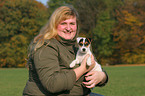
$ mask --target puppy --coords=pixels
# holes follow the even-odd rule
[[[91,39],[90,38],[78,37],[77,40],[77,42],[79,46],[79,48],[77,52],[76,59],[72,61],[72,64],[71,62],[70,67],[73,68],[76,64],[80,64],[88,53],[90,55],[87,60],[87,65],[90,66],[91,66],[91,58],[92,52],[90,50],[91,43]],[[90,71],[102,71],[101,65],[99,64],[95,61],[95,65],[93,69]]]

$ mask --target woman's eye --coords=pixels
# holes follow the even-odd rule
[[[61,23],[61,25],[65,25],[67,23],[62,22],[64,23]]]
[[[70,23],[71,25],[75,25],[75,23]]]

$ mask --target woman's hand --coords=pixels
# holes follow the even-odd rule
[[[85,78],[87,82],[83,82],[86,86],[87,88],[91,88],[96,87],[94,86],[101,82],[105,82],[104,81],[106,78],[106,76],[104,72],[100,71],[90,71],[92,72],[88,72],[85,76],[87,76]]]
[[[87,71],[90,71],[84,76],[87,76],[85,78],[87,82],[83,82],[86,86],[87,88],[91,88],[95,87],[98,83],[103,82],[104,83],[106,79],[106,76],[104,72],[100,71],[91,71],[89,70],[91,70],[93,66],[94,68],[95,62],[94,57],[92,54],[91,59],[92,65],[90,67]]]
[[[86,72],[87,68],[86,67],[86,63],[87,59],[89,56],[90,55],[86,55],[86,56],[79,67],[75,68],[74,71],[76,75],[76,81]]]
[[[95,64],[94,56],[92,54],[91,57],[91,66],[89,66],[89,67],[86,71],[86,72],[90,71],[94,68]]]
[[[94,64],[93,64],[87,69],[86,65],[88,64],[86,63],[88,58],[90,55],[86,55],[86,56],[79,67],[75,68],[74,70],[76,74],[76,80],[77,80],[85,73],[89,71],[93,68]]]

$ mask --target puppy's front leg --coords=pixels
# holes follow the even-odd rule
[[[91,66],[91,56],[89,56],[87,60],[87,65],[90,66]]]
[[[76,59],[72,61],[70,65],[71,69],[72,68],[77,64],[77,60]]]

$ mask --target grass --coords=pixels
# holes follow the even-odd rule
[[[107,72],[109,76],[109,81],[107,85],[105,87],[95,88],[93,91],[97,93],[101,94],[105,96],[145,96],[145,90],[144,92],[145,88],[145,66],[131,66],[129,67],[104,67]]]
[[[132,66],[128,67],[104,67],[104,68],[107,72],[109,76],[109,81],[107,85],[103,87],[97,87],[92,91],[101,94],[105,96],[145,96],[145,90],[144,92],[145,86],[145,66]],[[26,82],[28,78],[28,70],[23,68],[20,68],[16,69],[0,69],[0,96],[22,96],[22,92],[26,83]]]
[[[21,70],[21,68],[15,69],[11,68],[13,69],[0,69],[0,96],[22,96],[22,92],[26,83],[26,82],[28,78],[28,73],[27,69],[22,68]]]

